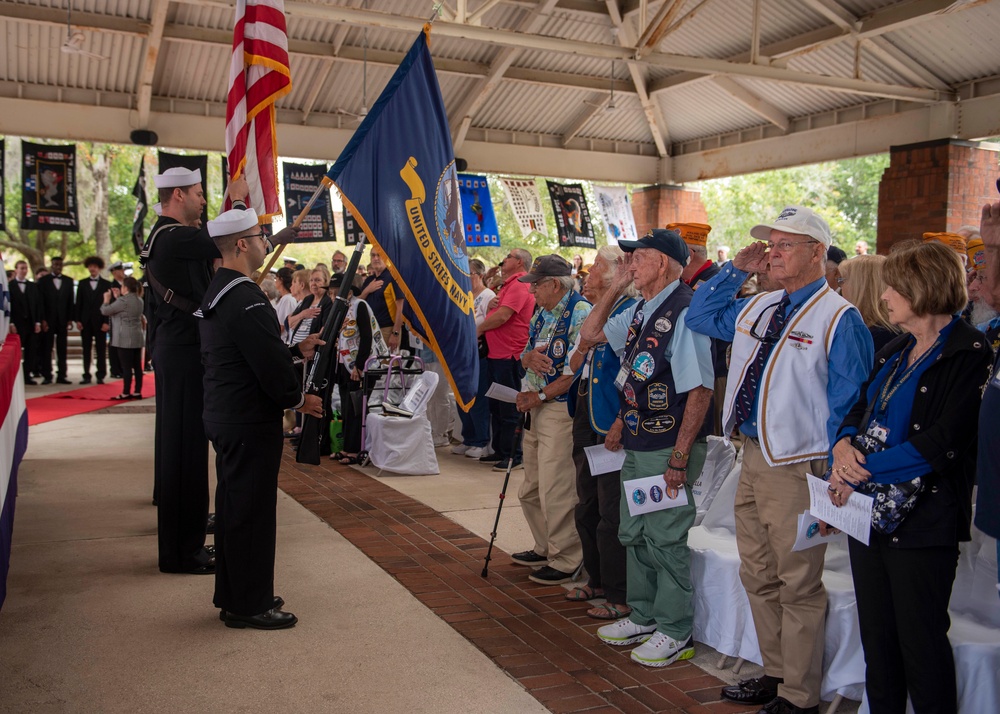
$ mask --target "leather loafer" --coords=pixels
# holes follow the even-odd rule
[[[777,697],[777,685],[779,681],[774,678],[761,678],[742,680],[736,685],[722,688],[721,692],[722,698],[736,703],[756,705],[769,703]]]
[[[285,602],[280,596],[274,596],[273,603],[273,609],[280,609],[284,606]],[[225,622],[228,614],[226,610],[220,610],[219,617],[221,621]]]
[[[785,699],[781,697],[775,697],[772,701],[766,704],[757,714],[818,714],[818,706],[806,707],[799,707],[789,702]]]
[[[224,622],[227,627],[242,629],[248,627],[253,629],[270,630],[282,629],[294,626],[298,620],[294,614],[285,612],[277,608],[273,608],[265,612],[252,616],[244,616],[226,613]]]

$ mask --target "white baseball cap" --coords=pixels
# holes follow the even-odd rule
[[[186,187],[201,183],[202,179],[200,169],[191,170],[180,167],[173,167],[154,177],[154,182],[157,189],[167,188]]]
[[[250,229],[258,225],[257,213],[251,207],[245,210],[233,209],[223,212],[216,219],[208,221],[207,227],[210,237],[216,237],[237,234]]]
[[[775,230],[795,234],[808,236],[818,241],[828,248],[832,245],[832,237],[827,222],[813,210],[802,206],[788,206],[783,209],[775,221],[770,224],[759,224],[753,227],[750,232],[752,237],[761,241],[770,241],[770,231]]]

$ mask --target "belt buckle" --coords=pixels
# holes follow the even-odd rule
[[[174,291],[171,289],[167,289],[164,294],[164,301],[169,304],[174,296]]]

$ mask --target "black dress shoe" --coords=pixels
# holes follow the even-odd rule
[[[517,553],[511,555],[511,560],[515,563],[520,565],[531,566],[547,564],[548,560],[547,556],[543,556],[536,553],[533,549],[530,549],[525,551]]]
[[[102,378],[97,378],[96,383],[100,385],[101,385],[105,384],[105,380]]]
[[[807,707],[803,708],[792,704],[782,697],[775,697],[772,701],[768,702],[757,714],[818,714],[818,706]]]
[[[216,514],[211,512],[208,516],[206,527],[206,534],[214,534],[216,527]]]
[[[56,383],[59,384],[67,385],[72,384],[71,380],[68,379],[63,377],[60,377],[56,379]]]
[[[276,607],[263,613],[252,616],[243,616],[230,613],[226,613],[224,622],[227,627],[243,629],[248,627],[254,629],[271,630],[282,629],[294,626],[298,620],[294,614],[284,612]]]
[[[51,385],[53,382],[51,378],[49,377],[45,377],[41,383],[43,385]]]
[[[25,385],[30,385],[34,386],[38,384],[37,382],[29,377],[25,377],[24,382]]]
[[[280,609],[284,606],[285,602],[280,596],[274,596],[273,603],[273,609]],[[226,610],[220,610],[219,619],[225,623],[228,614]]]
[[[777,698],[777,685],[783,681],[773,677],[763,676],[765,677],[742,680],[736,685],[724,687],[721,691],[722,698],[736,703],[756,705],[769,703]]]
[[[82,385],[83,385],[92,383],[91,382],[91,378],[89,377],[85,377],[78,383]]]

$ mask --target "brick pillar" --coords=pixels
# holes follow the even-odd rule
[[[675,185],[654,185],[638,189],[632,194],[631,201],[638,235],[641,236],[653,228],[661,228],[672,222],[690,222],[707,223],[707,215],[698,191]]]
[[[887,253],[896,242],[920,237],[923,232],[955,231],[965,225],[979,225],[981,206],[995,198],[995,184],[998,174],[998,152],[976,142],[943,139],[895,147],[890,148],[890,164],[883,174],[879,187],[877,253]]]

